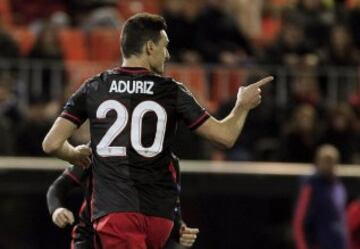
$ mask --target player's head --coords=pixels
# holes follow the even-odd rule
[[[339,152],[334,146],[327,144],[326,144],[319,147],[316,152],[316,159],[315,157],[317,170],[322,174],[329,176],[333,176],[336,172],[335,173],[336,166],[339,162],[340,158]]]
[[[147,13],[141,13],[133,16],[127,20],[123,27],[121,34],[121,47],[123,58],[128,59],[134,57],[141,60],[149,65],[150,69],[155,72],[161,74],[164,72],[164,63],[170,56],[167,47],[169,41],[166,32],[167,25],[163,17]]]

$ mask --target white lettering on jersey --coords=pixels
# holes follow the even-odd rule
[[[133,93],[140,94],[145,94],[152,95],[154,94],[152,89],[154,85],[154,81],[129,81],[131,80],[125,81],[121,80],[119,81],[113,80],[110,87],[109,92],[110,93],[124,93],[126,92],[130,94],[135,94]]]

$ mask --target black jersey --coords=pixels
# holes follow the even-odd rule
[[[90,217],[91,211],[90,212],[91,190],[91,170],[87,169],[85,170],[77,166],[70,166],[59,176],[49,188],[47,195],[47,200],[49,211],[51,215],[57,208],[64,207],[64,201],[69,192],[76,188],[81,187],[85,194],[84,199],[79,212],[79,222],[74,226],[72,234],[72,244],[74,249],[82,249],[84,248],[89,249],[93,248],[93,239],[94,233]]]
[[[85,169],[75,166],[70,166],[59,176],[49,188],[47,195],[47,200],[50,216],[57,208],[64,207],[65,200],[69,192],[76,188],[80,187],[83,191],[85,195],[79,213],[79,222],[74,227],[72,233],[72,248],[77,249],[93,249],[94,236],[95,234],[91,221],[91,213],[90,209],[91,205],[91,170]],[[175,214],[174,225],[168,242],[166,248],[177,248],[175,244],[179,242],[180,231],[181,225],[184,224],[181,213],[180,199],[181,183],[179,161],[175,155],[172,155],[172,162],[170,165],[170,169],[173,175],[173,180],[176,181],[178,188],[178,198],[175,209]]]
[[[210,116],[196,101],[186,87],[170,78],[160,76],[152,73],[142,68],[120,68],[106,71],[85,82],[69,99],[61,116],[80,126],[85,120],[89,118],[93,155],[93,180],[92,219],[96,219],[111,212],[139,212],[146,215],[155,216],[173,219],[175,205],[177,197],[177,187],[172,178],[172,174],[169,168],[171,161],[171,148],[175,135],[178,120],[183,120],[190,129],[194,129],[201,125]]]

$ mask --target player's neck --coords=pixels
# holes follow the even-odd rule
[[[150,66],[147,62],[140,58],[131,57],[126,59],[124,58],[122,63],[122,67],[137,67],[144,68],[150,71],[151,71],[151,67]]]

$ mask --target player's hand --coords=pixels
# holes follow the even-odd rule
[[[92,152],[88,145],[80,145],[76,147],[75,148],[75,154],[73,159],[70,163],[75,164],[73,165],[79,166],[83,168],[88,168],[91,162],[91,157],[90,159]]]
[[[58,227],[63,228],[68,224],[71,225],[74,223],[74,217],[73,213],[69,210],[65,208],[58,208],[53,212],[52,216],[52,220]]]
[[[236,105],[246,110],[250,110],[254,108],[261,103],[261,87],[267,84],[272,81],[275,78],[271,76],[267,76],[269,77],[264,78],[257,82],[244,87],[240,87],[237,96],[237,101]]]
[[[195,228],[190,228],[185,225],[182,225],[180,229],[180,244],[183,246],[188,247],[192,247],[197,238],[197,234],[199,233],[199,229]]]

